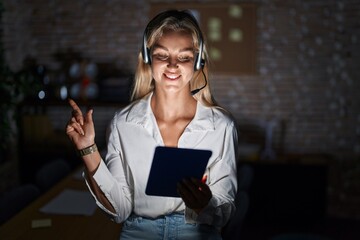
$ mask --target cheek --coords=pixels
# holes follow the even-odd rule
[[[187,67],[183,72],[185,76],[186,74],[187,79],[188,77],[190,81],[191,79],[194,75],[195,72],[192,66],[191,67]]]
[[[162,67],[158,64],[152,64],[151,67],[153,77],[155,80],[159,79],[164,71]]]

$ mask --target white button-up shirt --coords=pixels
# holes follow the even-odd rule
[[[93,177],[100,188],[115,209],[116,213],[112,213],[101,204],[92,192],[98,206],[111,216],[114,221],[123,222],[132,213],[145,217],[154,218],[175,212],[184,212],[186,221],[190,223],[204,223],[220,227],[224,225],[235,210],[234,201],[237,188],[236,167],[237,132],[234,122],[225,111],[218,107],[206,107],[198,102],[195,116],[185,129],[178,142],[178,148],[208,149],[213,152],[206,169],[207,181],[213,195],[209,203],[199,215],[185,206],[181,198],[150,196],[145,194],[145,190],[154,152],[156,146],[164,146],[163,141],[150,105],[151,93],[149,95],[116,113],[110,124],[108,135],[108,141],[106,159],[102,160]]]

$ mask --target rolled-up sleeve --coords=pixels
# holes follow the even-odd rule
[[[208,204],[198,215],[197,213],[186,207],[185,214],[186,221],[190,223],[200,223],[212,225],[220,228],[225,225],[235,210],[234,201],[237,189],[236,167],[237,145],[238,139],[236,127],[235,128],[233,121],[226,126],[222,139],[218,139],[223,142],[220,156],[214,161],[208,169],[208,183],[213,195]]]
[[[86,183],[98,206],[106,213],[110,216],[113,221],[120,223],[127,219],[127,217],[131,214],[133,207],[133,192],[129,185],[125,172],[123,161],[121,157],[121,152],[119,149],[120,143],[115,124],[113,121],[109,128],[107,154],[106,161],[101,160],[101,162],[93,177],[100,189],[115,209],[115,213],[111,212],[100,202],[92,191],[85,177]]]

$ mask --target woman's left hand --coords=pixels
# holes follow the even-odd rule
[[[180,182],[179,182],[177,186],[177,190],[180,196],[183,200],[186,206],[191,209],[198,213],[205,207],[206,207],[208,203],[212,197],[212,193],[210,189],[207,184],[202,182],[201,180],[193,178],[189,178],[191,179],[184,179]]]

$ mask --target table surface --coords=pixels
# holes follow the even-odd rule
[[[121,228],[121,224],[117,224],[112,221],[98,208],[92,216],[61,215],[42,213],[38,210],[55,197],[65,189],[83,190],[87,190],[84,180],[75,179],[74,174],[71,174],[65,178],[45,193],[0,227],[0,239],[4,239],[8,240],[15,239],[50,239],[54,240],[61,239],[103,239],[112,240],[119,239]],[[32,220],[51,219],[51,227],[32,228]]]

